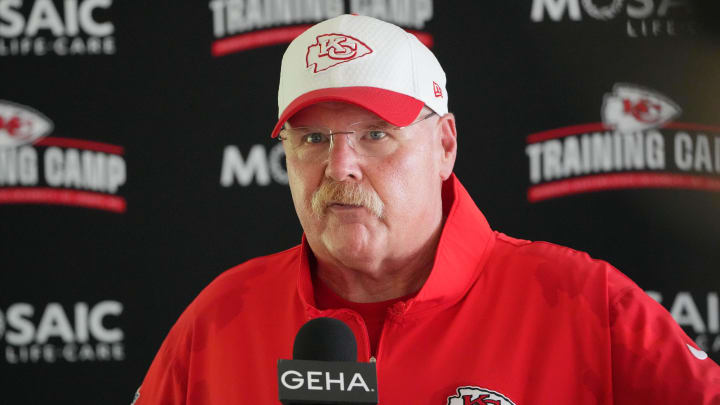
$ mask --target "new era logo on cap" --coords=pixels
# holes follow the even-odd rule
[[[371,48],[363,42],[345,34],[328,34],[320,35],[316,37],[316,42],[308,47],[306,58],[306,67],[314,67],[313,73],[316,73],[345,62],[353,60],[373,52]]]
[[[442,98],[443,96],[442,89],[437,83],[433,81],[433,88],[434,94],[436,98]]]

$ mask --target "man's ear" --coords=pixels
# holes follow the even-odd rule
[[[447,179],[451,175],[456,158],[457,150],[457,135],[454,115],[452,113],[448,113],[442,116],[441,116],[438,122],[439,139],[442,149],[442,153],[439,164],[439,173],[443,181]]]

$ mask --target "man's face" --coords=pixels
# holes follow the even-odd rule
[[[402,130],[403,136],[391,153],[383,156],[364,156],[350,145],[346,135],[334,135],[332,147],[321,159],[309,160],[294,149],[288,141],[284,141],[290,187],[296,211],[309,243],[316,257],[331,264],[372,272],[407,260],[408,256],[415,255],[438,230],[442,220],[441,184],[450,174],[454,160],[454,122],[452,122],[452,157],[448,159],[446,128],[442,124],[443,119],[434,116]],[[318,126],[328,128],[335,132],[351,130],[357,122],[379,122],[380,118],[364,109],[353,105],[340,103],[320,103],[306,108],[295,115],[289,122],[290,127]],[[424,109],[419,116],[424,117],[429,110]],[[382,207],[380,215],[376,202]]]

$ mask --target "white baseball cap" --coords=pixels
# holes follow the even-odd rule
[[[336,101],[354,104],[367,109],[393,125],[406,126],[414,121],[425,105],[441,116],[448,112],[447,106],[446,75],[432,52],[413,35],[399,27],[371,17],[354,15],[342,15],[314,25],[291,42],[283,57],[278,95],[279,119],[271,135],[275,138],[285,122],[301,109],[319,102]]]

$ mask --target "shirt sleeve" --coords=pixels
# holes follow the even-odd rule
[[[188,377],[188,367],[190,359],[193,334],[192,304],[180,317],[168,334],[155,357],[136,395],[133,405],[182,405],[186,404]]]
[[[640,288],[628,280],[631,286],[626,285],[610,304],[610,321],[613,390],[614,404],[692,404],[699,405],[720,404],[720,367],[697,347],[662,306],[651,298]]]

